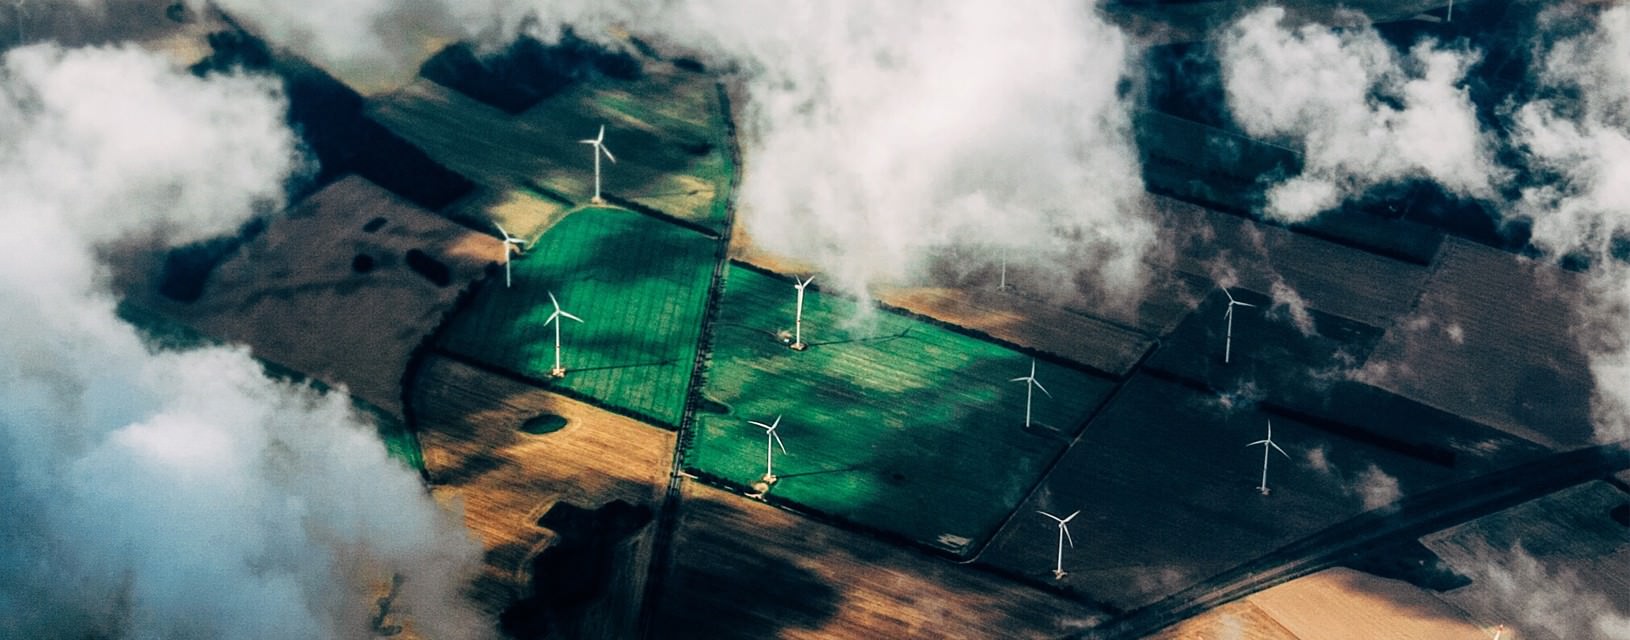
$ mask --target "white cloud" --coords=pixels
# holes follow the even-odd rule
[[[1317,24],[1290,27],[1282,8],[1267,7],[1246,15],[1220,34],[1218,44],[1230,114],[1248,134],[1284,142],[1304,154],[1303,172],[1268,189],[1266,215],[1286,221],[1303,221],[1377,186],[1413,179],[1430,179],[1457,196],[1492,200],[1503,173],[1494,159],[1494,143],[1481,129],[1468,94],[1461,85],[1468,70],[1480,60],[1478,54],[1422,41],[1402,55],[1367,26],[1336,29]]]
[[[413,472],[388,458],[380,441],[341,398],[269,381],[242,348],[153,353],[116,315],[98,252],[125,239],[174,245],[238,228],[255,210],[279,205],[282,181],[296,162],[293,135],[282,125],[283,103],[274,81],[238,76],[193,77],[154,55],[127,48],[64,50],[42,46],[10,50],[0,62],[0,250],[0,379],[0,563],[0,637],[367,637],[375,586],[398,571],[406,578],[397,605],[415,610],[418,627],[435,637],[479,637],[482,626],[459,603],[458,591],[480,555],[455,516],[436,507]]]

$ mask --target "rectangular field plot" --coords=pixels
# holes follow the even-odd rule
[[[797,353],[782,343],[793,323],[795,293],[791,280],[733,265],[729,272],[703,390],[708,402],[698,417],[685,464],[690,468],[737,485],[749,485],[765,474],[766,432],[746,421],[784,418],[778,432],[790,453],[777,452],[771,497],[960,554],[974,549],[1022,499],[1080,426],[1114,387],[1111,380],[1041,361],[1036,376],[1054,397],[1035,392],[1032,429],[1024,428],[1025,386],[1009,379],[1029,374],[1032,358],[994,343],[982,341],[934,324],[884,312],[871,311],[862,319],[854,301],[810,290],[804,309],[804,338],[809,350]],[[838,328],[852,323],[866,326],[851,332]]]
[[[1064,550],[1064,585],[1089,600],[1128,610],[1153,602],[1214,575],[1373,508],[1383,508],[1399,497],[1438,486],[1462,477],[1449,468],[1331,434],[1298,421],[1272,415],[1273,439],[1290,457],[1273,454],[1268,475],[1269,496],[1258,493],[1264,459],[1261,448],[1246,445],[1264,437],[1268,417],[1260,412],[1228,408],[1217,396],[1147,375],[1135,375],[1096,417],[1045,480],[1043,486],[994,539],[978,560],[1053,585],[1057,526],[1033,510],[1062,514],[1082,510],[1070,526],[1076,546]]]
[[[647,63],[647,72],[637,80],[622,81],[602,78],[578,84],[514,116],[426,79],[370,101],[370,115],[450,168],[498,192],[517,190],[566,206],[588,203],[594,191],[593,154],[579,139],[594,138],[602,124],[606,127],[605,144],[618,161],[602,163],[602,192],[608,197],[646,206],[717,231],[722,229],[728,215],[728,194],[735,171],[725,103],[716,77]]]
[[[679,422],[694,366],[702,316],[715,264],[717,242],[686,229],[622,209],[590,208],[573,212],[547,233],[522,257],[512,261],[513,285],[505,288],[501,272],[491,278],[466,310],[452,320],[441,346],[445,351],[517,374],[532,381],[595,399],[604,405],[671,426]],[[555,327],[545,323],[553,311],[549,296],[552,291],[564,310],[585,320],[581,323],[566,320],[561,330],[562,365],[569,372],[563,380],[552,379]]]

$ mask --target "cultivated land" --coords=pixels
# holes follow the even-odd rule
[[[132,291],[128,301],[223,340],[251,345],[255,357],[334,386],[344,385],[349,393],[399,420],[402,415],[402,375],[412,351],[433,331],[464,289],[499,255],[500,244],[492,237],[469,230],[415,206],[361,178],[352,176],[328,186],[280,216],[211,273],[197,302],[183,303],[164,297],[151,285]],[[409,265],[408,252],[421,253],[444,270],[445,281],[435,282]]]
[[[593,193],[592,154],[579,140],[594,137],[602,124],[607,128],[605,143],[618,160],[614,163],[602,160],[602,190],[608,197],[621,198],[718,231],[728,218],[729,189],[735,174],[724,106],[715,76],[681,70],[667,63],[647,62],[641,79],[624,81],[601,78],[577,84],[515,116],[425,79],[370,100],[369,115],[421,148],[438,161],[502,197],[531,200],[534,212],[498,221],[515,225],[510,232],[525,235],[541,229],[559,209],[587,203]]]
[[[466,523],[487,549],[485,570],[472,589],[472,597],[494,615],[515,603],[528,590],[534,556],[556,542],[558,534],[539,525],[538,519],[558,503],[594,508],[615,500],[654,508],[665,490],[673,453],[674,434],[549,392],[442,357],[428,358],[417,378],[413,399],[417,412],[427,471],[437,497],[455,498],[463,505]],[[569,621],[567,637],[632,637],[640,606],[654,527],[647,526],[615,545],[603,593],[595,593],[579,617]],[[567,425],[551,434],[531,435],[520,430],[527,420],[546,414],[562,416]],[[591,576],[567,576],[571,581],[592,582]]]
[[[791,453],[777,456],[775,498],[957,553],[966,553],[1006,516],[1113,386],[1110,380],[1041,361],[1037,375],[1055,398],[1036,393],[1033,429],[1023,428],[1025,388],[1007,380],[1029,373],[1030,357],[926,322],[880,311],[863,318],[861,330],[843,330],[861,313],[852,301],[810,290],[804,312],[806,352],[790,351],[777,333],[791,330],[794,297],[790,279],[734,265],[729,271],[703,391],[709,405],[698,417],[685,465],[726,482],[747,485],[764,474],[765,432],[746,422],[785,416],[779,433]]]
[[[1568,328],[1576,324],[1573,308],[1583,297],[1581,276],[1464,240],[1447,240],[1417,308],[1390,328],[1366,364],[1362,379],[1423,403],[1488,424],[1517,436],[1551,447],[1570,448],[1591,444],[1589,401],[1593,384],[1581,346]]]
[[[1553,640],[1601,636],[1605,633],[1594,625],[1596,616],[1630,621],[1630,538],[1630,529],[1614,520],[1610,513],[1630,499],[1622,490],[1604,482],[1590,482],[1421,538],[1422,543],[1442,558],[1450,568],[1472,579],[1471,584],[1441,594],[1441,598],[1489,623],[1496,621],[1514,625],[1524,639]]]
[[[961,638],[1057,638],[1100,620],[1102,613],[1069,600],[943,560],[821,523],[721,490],[687,481],[684,488],[671,573],[657,607],[655,638],[782,638],[786,639]]]
[[[695,231],[629,211],[607,208],[586,208],[572,212],[512,263],[514,283],[506,289],[500,272],[450,324],[440,347],[446,351],[518,374],[527,379],[595,399],[605,405],[672,426],[678,424],[694,368],[703,313],[719,244]],[[565,320],[561,330],[562,364],[569,371],[565,379],[552,380],[555,327],[543,325],[554,309],[548,296],[553,292],[563,309],[585,320],[581,323]]]
[[[1143,374],[1133,376],[1087,427],[1084,433],[978,560],[1047,584],[1057,584],[1091,601],[1127,610],[1153,601],[1399,496],[1440,485],[1456,477],[1452,469],[1334,435],[1295,420],[1239,407],[1229,411],[1217,395],[1198,392],[1188,387]],[[1067,512],[1083,510],[1072,525],[1077,547],[1065,551],[1064,568],[1071,574],[1058,584],[1053,581],[1055,525],[1032,511]],[[1259,495],[1262,452],[1245,444],[1262,438],[1269,417],[1273,419],[1274,439],[1290,454],[1290,460],[1274,453],[1269,475],[1270,496]],[[1378,487],[1368,506],[1362,487]],[[1397,481],[1391,496],[1382,474]]]
[[[1196,640],[1216,638],[1234,638],[1253,640],[1367,640],[1375,638],[1410,640],[1476,639],[1485,631],[1462,611],[1441,601],[1432,593],[1400,581],[1389,580],[1346,569],[1330,569],[1271,588],[1186,621],[1152,636],[1149,640]]]

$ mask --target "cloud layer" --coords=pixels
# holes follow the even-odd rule
[[[1284,221],[1304,221],[1380,185],[1415,179],[1432,180],[1457,197],[1494,199],[1502,171],[1494,159],[1495,142],[1481,129],[1471,100],[1462,85],[1468,70],[1480,60],[1478,54],[1423,41],[1401,54],[1369,27],[1335,29],[1321,24],[1287,25],[1283,8],[1267,7],[1246,15],[1221,33],[1218,40],[1225,89],[1232,118],[1250,135],[1284,142],[1304,155],[1303,171],[1268,188],[1265,214]]]
[[[153,55],[130,48],[66,49],[38,46],[9,51],[0,65],[0,254],[0,333],[0,484],[0,637],[263,638],[369,637],[376,590],[396,573],[405,577],[395,608],[414,611],[418,626],[438,638],[476,637],[483,626],[458,603],[458,589],[479,555],[454,516],[435,506],[411,471],[390,460],[372,428],[360,421],[345,399],[269,380],[242,348],[152,353],[116,315],[99,252],[123,240],[178,244],[234,230],[254,212],[279,206],[283,181],[297,160],[276,82],[249,76],[192,77]]]

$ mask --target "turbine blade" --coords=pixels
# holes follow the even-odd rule
[[[600,126],[598,134],[596,139],[596,143],[603,142],[605,133],[605,127],[602,123]]]
[[[1291,457],[1281,448],[1275,443],[1268,441],[1268,443],[1273,449],[1278,451],[1288,459]]]
[[[1250,307],[1254,308],[1256,305],[1248,303],[1240,302],[1231,303],[1238,306],[1246,307]]]
[[[783,416],[779,415],[772,421],[771,429],[777,428],[782,417]]]
[[[1016,378],[1010,379],[1010,382],[1025,381],[1033,380],[1028,377],[1018,377]]]
[[[1073,537],[1064,522],[1060,522],[1059,525],[1064,534],[1065,539],[1068,541],[1070,547],[1074,549]]]
[[[497,228],[504,237],[507,240],[512,237],[502,226],[495,222],[494,223],[494,227]]]
[[[1038,513],[1052,519],[1056,521],[1062,522],[1062,520],[1056,516],[1045,511],[1037,510],[1037,514]]]
[[[1246,445],[1248,448],[1253,446],[1264,445],[1271,443],[1267,440],[1258,440],[1260,441],[1253,442]]]
[[[552,306],[553,306],[557,313],[561,310],[557,300],[552,291],[548,291],[548,296],[551,301]]]
[[[584,322],[581,318],[562,310],[557,312],[558,314],[567,318],[581,323]]]
[[[784,453],[787,453],[787,451],[779,436],[773,428],[767,432],[770,436]]]
[[[1082,511],[1077,510],[1069,516],[1062,520],[1066,523],[1070,521],[1075,517]]]
[[[1230,304],[1234,304],[1234,300],[1229,291],[1227,287],[1222,287],[1221,289],[1224,293]]]
[[[752,424],[768,430],[772,429],[772,427],[761,422],[751,420],[747,421]]]
[[[559,311],[554,312],[545,321],[542,326],[547,326],[552,323],[557,321],[559,315]]]
[[[598,146],[598,142],[594,140],[590,139],[585,139],[583,140],[579,140],[579,143]]]
[[[1047,390],[1039,381],[1033,378],[1029,381],[1033,384],[1046,395],[1051,399],[1051,394]]]
[[[602,144],[597,145],[598,149],[613,163],[617,162],[615,158],[609,150],[609,149]]]

